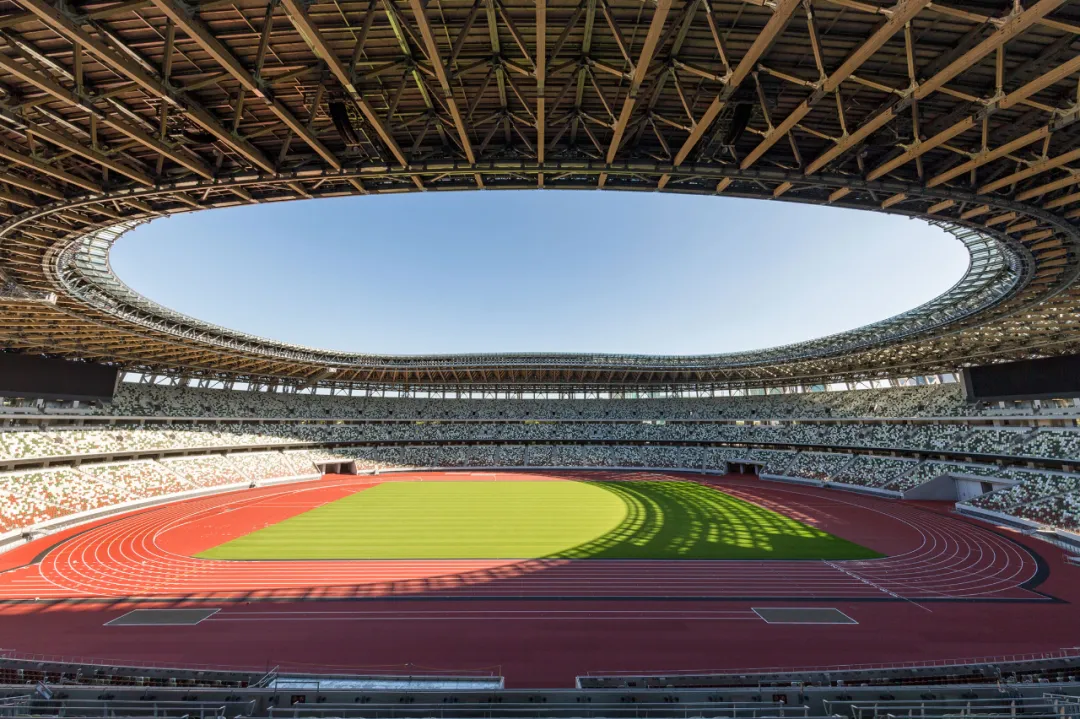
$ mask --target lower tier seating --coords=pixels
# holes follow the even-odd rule
[[[66,515],[180,492],[315,474],[317,464],[354,462],[357,470],[460,467],[666,468],[725,472],[731,464],[753,464],[764,473],[903,493],[944,475],[988,481],[1001,488],[970,500],[971,508],[996,511],[1059,527],[1076,528],[1080,517],[1080,475],[987,464],[918,460],[849,453],[696,446],[513,444],[357,446],[332,450],[316,448],[284,451],[227,452],[150,460],[138,460],[0,473],[0,533],[24,528]]]
[[[212,455],[156,461],[140,460],[118,463],[87,464],[76,467],[62,467],[0,474],[0,534],[70,515],[134,501],[216,486],[235,484],[241,485],[260,480],[291,476],[314,475],[315,467],[305,458],[287,457],[277,451],[247,454],[242,461],[227,455]]]

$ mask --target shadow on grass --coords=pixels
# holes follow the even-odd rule
[[[626,515],[617,527],[585,543],[548,556],[552,559],[865,559],[881,557],[879,553],[812,527],[773,511],[731,496],[715,488],[690,481],[583,481],[614,494],[626,505]]]

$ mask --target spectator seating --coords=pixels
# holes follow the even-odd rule
[[[290,477],[300,474],[293,463],[291,462],[280,452],[257,452],[253,453],[239,452],[226,455],[228,459],[242,476],[253,481]]]
[[[252,481],[240,473],[225,455],[200,455],[187,457],[164,459],[159,463],[165,468],[172,473],[196,486],[208,487],[243,483]]]
[[[1039,458],[1068,459],[1075,459],[1080,461],[1080,431],[1070,430],[1041,429],[1024,443],[1021,451],[1023,456]]]
[[[90,481],[79,470],[64,467],[0,475],[0,533],[102,506],[110,500],[108,489],[99,483]]]
[[[852,462],[853,456],[849,454],[839,454],[812,452],[802,452],[794,454],[788,461],[780,463],[774,462],[767,467],[770,472],[778,475],[820,480],[824,481],[830,479],[832,475],[841,471],[844,467]]]
[[[955,442],[955,448],[959,451],[967,451],[977,454],[1018,455],[1017,447],[1030,435],[1030,430],[1026,428],[1008,429],[987,429],[977,428],[957,438]]]
[[[0,474],[0,534],[64,516],[124,503],[132,500],[147,499],[187,491],[229,484],[249,483],[274,478],[315,474],[315,469],[309,460],[276,452],[257,452],[230,456],[214,455],[167,459],[161,461],[141,460],[13,472]]]
[[[1013,508],[1010,513],[1016,516],[1043,524],[1057,527],[1073,531],[1080,531],[1080,491],[1074,491],[1063,494],[1059,494],[1047,497]]]
[[[901,459],[860,454],[860,449],[901,450],[933,454],[994,455],[1080,463],[1080,430],[1063,427],[1038,427],[1011,419],[1006,426],[977,426],[954,417],[1007,417],[1006,408],[965,405],[958,384],[852,391],[678,399],[580,400],[360,398],[123,384],[113,404],[94,411],[115,420],[97,426],[80,414],[50,422],[12,415],[0,419],[0,461],[14,467],[60,461],[78,464],[78,468],[29,469],[0,474],[0,488],[19,508],[5,507],[8,527],[25,526],[53,516],[130,499],[312,473],[316,462],[355,460],[358,468],[520,466],[543,467],[644,467],[722,470],[729,463],[759,463],[768,473],[904,492],[942,474],[1001,476],[1003,468],[956,461]],[[1009,470],[1023,486],[975,500],[1002,509],[1065,516],[1073,481],[1069,475]],[[46,499],[17,499],[17,493],[47,484]],[[217,454],[162,458],[162,452],[210,450]],[[339,445],[335,448],[275,449],[305,443]],[[709,443],[759,445],[755,447],[712,447]],[[142,459],[119,463],[142,451]]]
[[[136,498],[147,498],[194,489],[197,485],[177,475],[164,471],[157,462],[145,460],[112,464],[89,464],[80,468],[83,474],[111,490],[109,504],[118,504]]]
[[[1004,476],[1017,481],[1015,485],[982,495],[971,500],[970,504],[974,507],[1007,513],[1023,505],[1029,504],[1050,497],[1080,491],[1080,475],[1070,475],[1019,469],[1014,469],[1006,472]]]
[[[913,460],[898,459],[872,456],[868,455],[856,455],[851,461],[830,475],[829,481],[837,483],[883,489],[887,486],[915,470],[919,463]]]
[[[844,391],[707,398],[608,400],[471,400],[375,398],[186,388],[124,383],[110,406],[99,412],[116,416],[239,417],[423,419],[666,419],[882,417],[937,417],[966,416],[980,411],[965,404],[959,384],[951,384]]]
[[[922,463],[911,472],[896,478],[884,485],[885,489],[904,492],[944,475],[949,475],[965,477],[997,477],[1001,475],[1002,469],[994,465],[932,461]]]

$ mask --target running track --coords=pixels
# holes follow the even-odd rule
[[[918,505],[746,478],[695,478],[887,554],[884,559],[834,562],[804,561],[471,560],[227,562],[192,559],[200,550],[372,485],[378,478],[333,477],[314,482],[242,491],[140,511],[36,541],[0,559],[0,648],[130,660],[160,660],[254,666],[269,662],[303,667],[426,666],[460,670],[499,666],[511,684],[568,686],[574,675],[591,671],[668,671],[949,658],[1052,649],[1080,644],[1080,626],[1070,601],[1080,596],[1080,570],[1066,567],[1054,547],[951,515],[945,506]],[[215,606],[222,610],[196,627],[104,627],[104,623],[133,608],[130,602]],[[768,606],[834,606],[860,622],[849,626],[767,625],[752,608]],[[460,473],[393,476],[394,481],[453,479]],[[520,479],[529,474],[465,475],[472,479]]]

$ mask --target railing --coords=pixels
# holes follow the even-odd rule
[[[60,671],[59,665],[74,665],[105,668],[121,674],[123,670],[162,670],[180,673],[205,672],[249,673],[260,676],[265,673],[265,669],[224,665],[200,664],[182,664],[146,661],[116,660],[100,657],[91,657],[76,655],[55,655],[25,652],[0,648],[0,668],[7,662],[15,662],[27,664],[54,665],[53,667],[39,666],[32,667],[36,671]]]
[[[565,717],[579,719],[615,717],[629,719],[654,717],[728,719],[810,719],[810,711],[808,706],[793,706],[778,702],[736,702],[682,703],[668,702],[614,703],[596,703],[568,702],[564,704],[501,703],[479,706],[475,703],[405,704],[310,704],[300,703],[285,707],[271,707],[268,713],[270,719],[333,719],[354,717],[368,719],[382,719],[401,715],[445,719],[472,719],[477,717],[526,718],[538,716],[542,712],[543,717]]]
[[[966,717],[971,716],[987,719],[994,717],[1014,719],[1020,714],[1026,719],[1077,719],[1080,715],[1080,704],[1075,697],[1063,697],[1059,699],[1049,695],[1038,698],[978,698],[958,700],[924,700],[838,701],[823,700],[826,711],[835,715],[850,714],[852,719],[878,719],[882,717],[917,717],[921,719],[936,719],[940,717]]]
[[[0,717],[62,717],[67,719],[99,717],[103,719],[129,718],[164,719],[168,718],[187,719],[225,719],[228,715],[226,705],[216,702],[180,701],[102,700],[55,700],[33,699],[25,703],[8,706],[0,704]],[[254,701],[244,702],[241,711],[232,714],[249,716],[254,713]]]
[[[0,648],[0,669],[24,669],[28,671],[59,673],[69,668],[89,667],[103,669],[115,675],[136,676],[139,671],[169,672],[181,680],[196,674],[204,681],[225,681],[242,675],[249,686],[274,674],[276,670],[246,666],[203,664],[182,664],[146,661],[116,660],[107,658],[72,655],[54,655],[24,652]],[[436,677],[452,679],[483,678],[498,677],[497,666],[478,669],[450,669],[418,666],[413,664],[389,665],[344,667],[340,666],[305,666],[312,673],[290,672],[289,678],[308,678],[313,681],[412,676],[417,677]],[[207,672],[229,675],[220,677],[204,676]],[[11,667],[15,663],[28,666]]]
[[[872,671],[879,672],[897,672],[914,669],[932,669],[1043,662],[1059,660],[1080,662],[1080,647],[1068,647],[1044,652],[995,655],[978,657],[898,662],[861,663],[811,666],[807,667],[765,667],[721,670],[695,669],[662,670],[647,672],[590,672],[578,677],[579,682],[584,679],[622,678],[626,677],[637,678],[686,677],[708,676],[720,678],[727,677],[743,677],[747,675],[797,675]]]

